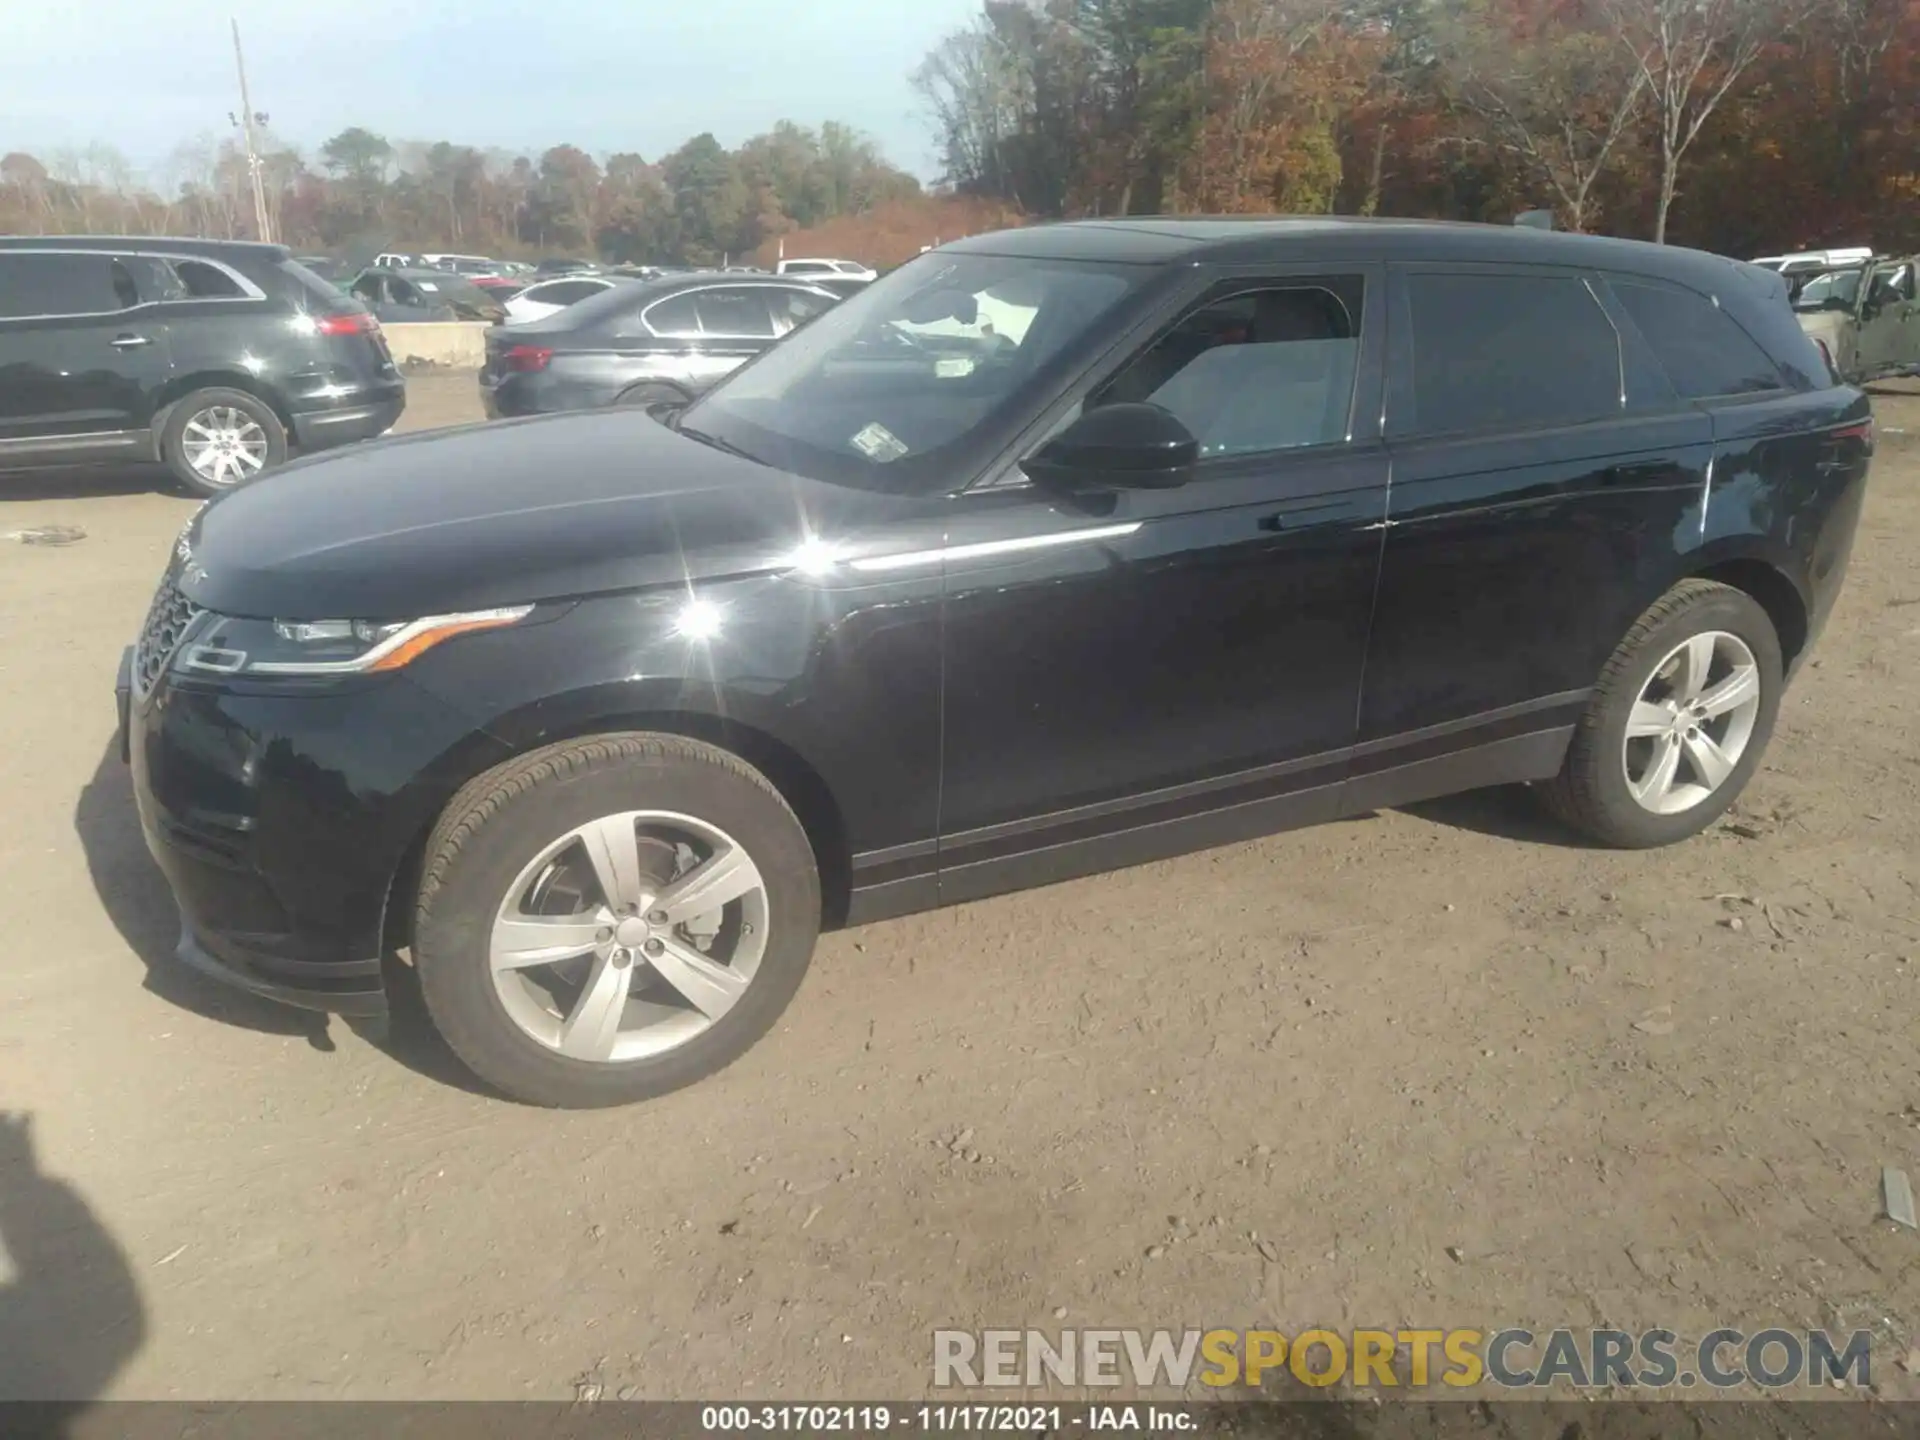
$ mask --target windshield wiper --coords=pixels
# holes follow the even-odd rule
[[[763,460],[734,443],[705,431],[684,425],[682,418],[684,411],[674,413],[672,428],[677,432],[716,449],[757,464],[766,464]]]

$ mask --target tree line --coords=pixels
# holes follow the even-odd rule
[[[298,250],[325,251],[364,260],[381,250],[461,251],[507,258],[540,255],[596,256],[610,261],[711,264],[749,254],[783,234],[920,195],[919,181],[886,161],[872,140],[837,122],[811,128],[784,121],[730,151],[707,132],[652,163],[635,152],[614,153],[602,163],[574,145],[556,145],[535,158],[444,142],[397,143],[359,126],[341,131],[309,157],[269,135],[256,140],[272,236]],[[15,151],[0,158],[0,233],[182,234],[241,239],[258,238],[252,182],[244,150],[236,141],[204,138],[179,147],[151,184],[139,182],[124,157],[104,145],[39,157]]]
[[[1419,216],[1509,222],[1525,210],[1552,210],[1559,227],[1678,241],[1737,255],[1824,244],[1920,245],[1920,0],[986,0],[978,17],[931,53],[914,79],[934,118],[948,180],[965,192],[1003,197],[1036,216],[1278,212]]]

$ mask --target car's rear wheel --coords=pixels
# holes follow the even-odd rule
[[[690,396],[678,387],[668,383],[647,382],[633,386],[616,396],[615,404],[625,406],[682,405],[689,403]]]
[[[429,1014],[451,1047],[477,1075],[510,1096],[535,1104],[573,1108],[619,1104],[662,1094],[702,1078],[736,1059],[774,1024],[796,991],[811,958],[821,916],[817,870],[806,834],[773,785],[737,758],[710,745],[673,736],[631,733],[600,736],[538,750],[477,779],[455,796],[428,842],[415,920],[413,953]]]
[[[161,455],[178,480],[201,495],[214,496],[285,462],[288,452],[287,433],[270,406],[244,391],[209,388],[186,396],[173,407],[161,436]]]
[[[1643,848],[1673,843],[1702,831],[1734,802],[1757,769],[1776,720],[1784,678],[1778,635],[1766,611],[1751,596],[1723,584],[1689,579],[1668,592],[1639,619],[1606,666],[1574,735],[1561,774],[1538,789],[1551,810],[1570,825],[1613,847]]]

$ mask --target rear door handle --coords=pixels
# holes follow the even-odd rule
[[[113,348],[122,349],[132,349],[144,347],[153,343],[150,337],[136,334],[124,334],[113,339],[110,343]]]

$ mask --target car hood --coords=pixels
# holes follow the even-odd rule
[[[805,480],[722,452],[669,430],[640,409],[617,409],[537,418],[406,436],[303,459],[218,497],[203,508],[182,538],[182,588],[192,602],[226,615],[297,619],[399,619],[595,594],[774,567],[820,526],[841,523],[848,507],[879,498]]]

